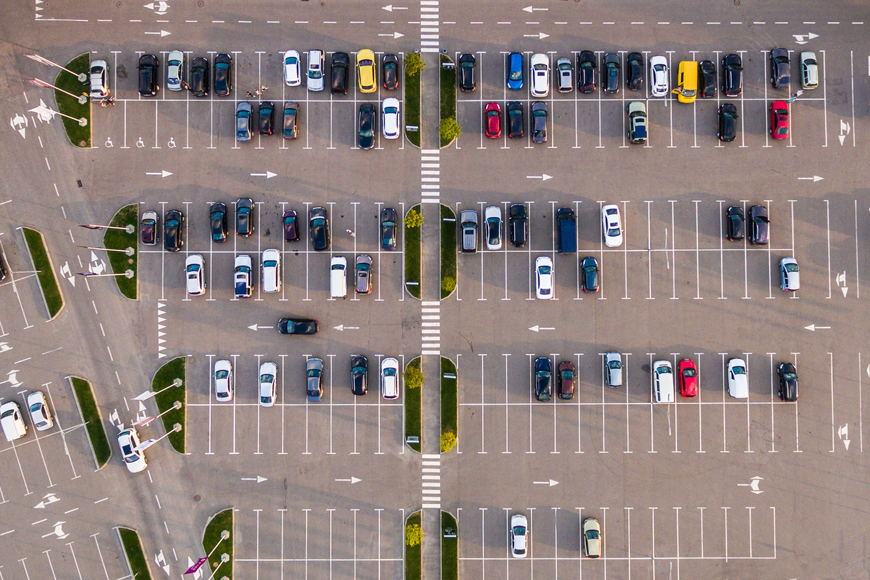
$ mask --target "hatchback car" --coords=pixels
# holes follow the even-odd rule
[[[472,92],[476,90],[476,81],[475,76],[476,58],[473,54],[467,53],[459,55],[458,62],[459,69],[458,72],[459,89],[464,92]]]
[[[328,250],[330,243],[330,237],[327,210],[322,207],[316,207],[309,210],[309,233],[312,246],[314,250],[319,251]]]
[[[185,261],[185,267],[186,287],[188,295],[195,296],[204,294],[206,289],[204,260],[201,254],[189,254]]]
[[[245,101],[237,103],[236,112],[236,138],[238,142],[250,142],[252,137],[253,125],[253,109],[251,104]]]
[[[551,363],[549,357],[539,357],[535,359],[535,374],[534,391],[536,399],[541,402],[545,402],[550,400],[552,396],[552,382]]]
[[[282,227],[285,241],[297,241],[300,239],[298,219],[297,212],[294,210],[286,210],[282,216]]]
[[[694,362],[690,359],[682,359],[678,366],[680,389],[681,396],[685,398],[691,398],[697,396],[697,370]]]
[[[376,105],[372,103],[362,103],[359,108],[358,123],[358,148],[365,150],[373,149],[375,142],[376,122]]]
[[[780,286],[782,291],[796,291],[800,289],[800,275],[797,261],[792,257],[785,257],[780,260],[780,266],[781,282]]]
[[[485,231],[487,250],[499,250],[502,248],[503,224],[501,208],[493,205],[485,208],[484,213]]]
[[[210,89],[210,67],[208,59],[203,57],[195,57],[192,61],[190,75],[190,89],[195,97],[204,97],[208,96]]]
[[[507,58],[507,77],[506,81],[508,90],[519,90],[523,87],[524,77],[524,58],[522,53],[516,52],[511,52]]]
[[[511,101],[506,104],[508,131],[508,136],[511,138],[520,138],[524,136],[524,115],[522,103],[517,101]]]
[[[263,291],[268,293],[272,293],[280,291],[282,282],[281,277],[281,253],[276,249],[265,249],[262,254],[262,269],[261,280]]]
[[[782,401],[794,402],[797,401],[799,396],[798,383],[798,378],[795,367],[791,362],[784,362],[779,365],[777,369],[779,380],[779,389],[778,393]]]
[[[307,56],[308,63],[306,77],[306,84],[308,91],[317,92],[324,90],[324,54],[322,50],[315,49],[308,51]]]
[[[743,240],[745,235],[744,220],[744,213],[741,207],[736,206],[732,206],[727,208],[725,216],[726,220],[726,238],[730,241]]]
[[[133,473],[137,473],[141,472],[147,468],[147,461],[143,450],[136,449],[140,444],[140,440],[137,431],[133,428],[122,430],[118,435],[118,441],[123,461],[129,472]]]
[[[654,56],[649,59],[650,69],[650,86],[651,96],[656,97],[664,97],[668,94],[669,86],[669,68],[667,60],[664,56]]]
[[[783,48],[773,48],[769,54],[770,72],[771,73],[770,80],[774,89],[787,88],[790,82],[789,59],[788,50]]]
[[[386,139],[398,139],[400,135],[400,105],[398,99],[394,98],[388,98],[384,100],[382,107],[382,128],[383,134]]]
[[[540,144],[546,143],[548,139],[547,130],[548,107],[546,102],[536,101],[531,104],[530,110],[531,118],[531,125],[530,129],[532,133],[532,142]]]
[[[273,102],[269,101],[262,101],[258,107],[258,132],[262,135],[272,135],[273,133],[275,107]]]
[[[591,256],[587,256],[581,260],[580,267],[582,276],[581,283],[582,290],[587,293],[599,292],[599,267],[597,259]]]
[[[723,57],[721,66],[722,82],[722,91],[725,96],[732,97],[739,96],[742,92],[742,74],[743,70],[741,57],[737,54],[732,53]]]
[[[179,210],[170,210],[165,214],[164,225],[164,248],[166,251],[177,252],[184,246],[184,214]]]
[[[253,200],[250,198],[239,198],[236,203],[236,231],[239,236],[248,237],[254,233],[255,229],[253,206]]]
[[[560,93],[567,93],[573,91],[573,66],[572,61],[568,58],[563,57],[557,60],[556,67],[556,84],[557,88]]]
[[[146,211],[142,213],[140,225],[142,243],[146,245],[156,245],[159,241],[159,217],[157,213],[153,211]]]
[[[717,94],[717,77],[715,64],[709,60],[703,60],[698,63],[699,75],[699,95],[703,98],[715,98]]]
[[[397,246],[397,230],[398,216],[395,209],[387,207],[381,210],[381,246],[383,250],[390,251],[395,250]]]
[[[277,321],[277,327],[279,334],[290,335],[316,335],[319,327],[317,320],[308,319],[282,318]]]
[[[221,359],[215,362],[214,367],[214,381],[215,397],[218,402],[228,402],[232,401],[234,393],[234,377],[232,364],[230,360]]]
[[[372,260],[371,255],[363,254],[356,257],[355,264],[355,289],[357,294],[367,294],[371,293],[372,287],[372,275],[371,277]]]
[[[626,88],[633,90],[641,90],[643,87],[644,73],[644,58],[642,54],[637,52],[630,52],[626,58]]]
[[[461,242],[461,250],[464,252],[477,252],[478,230],[478,213],[474,210],[463,210],[460,214]]]
[[[509,220],[510,238],[511,244],[517,247],[524,247],[528,236],[528,219],[525,205],[520,203],[510,205],[509,212]]]
[[[331,92],[335,94],[347,94],[347,90],[350,62],[349,55],[344,52],[336,52],[332,54],[330,70]]]
[[[142,54],[139,59],[138,69],[139,77],[139,95],[146,97],[152,97],[156,95],[160,88],[158,83],[159,63],[158,56],[151,54]]]
[[[23,419],[19,405],[14,401],[8,401],[0,405],[0,425],[7,441],[11,442],[26,435],[28,428]]]
[[[259,404],[263,407],[270,407],[274,406],[276,397],[276,388],[277,366],[274,362],[266,361],[261,364],[259,370]]]
[[[569,400],[574,397],[575,383],[575,376],[576,370],[574,364],[569,361],[563,361],[558,365],[559,381],[559,398],[565,400]]]
[[[180,91],[182,87],[182,81],[184,77],[184,56],[183,52],[175,50],[170,52],[167,56],[167,76],[166,85],[168,90],[176,91]]]
[[[300,54],[295,50],[287,50],[283,56],[283,61],[284,81],[287,86],[299,86],[301,83],[301,61]]]
[[[745,360],[738,358],[732,358],[727,362],[728,380],[728,392],[731,397],[743,399],[748,398],[749,389],[746,365]]]
[[[814,89],[818,87],[819,81],[818,63],[814,52],[801,52],[799,56],[801,72],[801,89]]]
[[[225,203],[218,202],[211,204],[209,212],[211,233],[213,242],[221,243],[226,241],[228,237],[227,216],[227,208]]]
[[[233,80],[232,57],[228,54],[222,53],[216,55],[214,59],[214,87],[215,95],[223,97],[230,95],[233,89]]]
[[[602,541],[600,525],[597,519],[590,517],[583,519],[582,527],[583,541],[583,550],[587,558],[600,558],[602,549]]]
[[[768,243],[769,239],[769,227],[770,223],[768,217],[768,211],[766,206],[758,205],[750,207],[750,243],[754,245],[764,245]]]
[[[549,94],[550,86],[550,70],[549,59],[547,55],[542,53],[537,53],[530,56],[530,92],[532,97],[540,98],[545,97]]]
[[[604,242],[607,247],[618,247],[622,244],[623,238],[623,231],[621,225],[621,219],[619,209],[617,205],[607,205],[602,207],[601,213],[602,219],[602,229],[604,238]]]
[[[527,554],[528,542],[528,537],[529,533],[527,520],[525,516],[518,514],[511,515],[509,531],[511,555],[515,558],[525,558]]]
[[[375,57],[374,52],[369,49],[363,49],[358,52],[356,65],[358,85],[361,93],[371,93],[376,91],[377,85],[376,76]]]
[[[607,352],[604,357],[605,382],[608,387],[614,388],[622,386],[622,367],[621,354],[616,352]]]
[[[387,90],[396,90],[399,86],[399,58],[394,54],[387,53],[382,56],[382,70],[383,88]]]
[[[352,355],[350,360],[351,384],[352,394],[359,396],[367,394],[367,382],[368,362],[366,357],[362,355]]]
[[[721,142],[732,142],[736,139],[737,125],[736,121],[738,118],[737,109],[735,105],[731,103],[724,103],[719,107],[718,116],[718,129],[717,136]]]
[[[247,298],[251,297],[253,284],[252,278],[253,274],[253,263],[250,255],[244,254],[240,254],[235,257],[233,274],[234,278],[234,292],[235,298]]]
[[[107,97],[109,93],[107,78],[108,68],[106,61],[102,60],[95,60],[90,63],[89,79],[90,83],[90,89],[89,96],[92,98],[102,98]]]
[[[784,139],[788,138],[789,130],[789,115],[788,102],[781,100],[772,102],[769,109],[770,113],[770,133],[774,139]]]
[[[485,106],[484,113],[485,136],[491,139],[500,138],[502,134],[501,123],[502,118],[501,107],[497,102],[490,102]]]
[[[619,92],[620,76],[620,59],[618,54],[610,52],[604,54],[602,61],[602,91],[607,94],[615,94]]]
[[[53,425],[54,421],[48,406],[46,398],[42,391],[33,391],[27,395],[26,403],[33,424],[37,431],[44,431],[50,429]]]
[[[553,264],[552,259],[546,256],[540,256],[536,258],[535,265],[536,291],[536,298],[543,300],[548,300],[552,298],[553,292]]]
[[[321,400],[323,395],[322,377],[323,371],[323,363],[322,359],[311,357],[306,361],[306,392],[307,400],[311,402],[317,402]]]
[[[583,50],[577,56],[577,65],[576,70],[577,77],[578,91],[582,93],[587,94],[594,92],[597,88],[596,74],[597,64],[597,60],[594,52],[587,50]]]
[[[627,136],[631,144],[642,144],[647,142],[647,122],[648,121],[646,107],[645,103],[641,101],[633,101],[628,104],[626,108],[628,116],[628,131]]]
[[[390,357],[382,359],[380,376],[381,380],[381,392],[384,399],[395,399],[399,397],[400,390],[399,385],[399,364],[397,359]]]
[[[297,102],[289,101],[284,103],[283,118],[283,124],[282,135],[284,139],[296,139],[298,136],[298,129],[299,107]]]
[[[674,382],[672,364],[667,361],[661,360],[653,363],[653,395],[655,403],[670,403],[674,402]]]

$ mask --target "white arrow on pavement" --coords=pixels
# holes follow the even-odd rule
[[[264,177],[267,179],[269,179],[276,176],[278,174],[268,171],[264,173],[252,173],[249,175],[256,177]]]
[[[333,327],[335,329],[339,331],[350,330],[358,330],[359,328],[360,327],[355,327],[340,325]]]
[[[34,509],[42,509],[51,504],[60,501],[60,499],[56,497],[53,493],[49,493],[43,497],[43,501],[39,502],[38,504],[34,506]]]
[[[751,478],[750,483],[739,483],[736,485],[743,487],[750,487],[753,494],[760,494],[764,491],[759,489],[760,483],[763,479],[763,478],[759,476],[755,476]]]
[[[261,329],[272,329],[275,327],[273,326],[266,326],[254,324],[248,327],[248,328],[255,331]]]
[[[393,32],[395,33],[382,33],[377,35],[380,37],[393,37],[395,40],[404,36],[403,34],[398,32]]]
[[[814,182],[817,182],[823,180],[823,178],[819,176],[815,175],[811,177],[798,177],[798,180],[810,180]]]
[[[557,485],[560,482],[551,479],[550,480],[544,481],[534,481],[533,484],[538,485],[546,485],[550,487]]]
[[[409,7],[404,7],[389,5],[382,7],[382,9],[391,12],[394,10],[407,10],[408,8]]]
[[[355,477],[351,477],[351,478],[344,479],[338,478],[335,479],[336,482],[349,482],[352,484],[354,484],[362,480],[360,479]]]
[[[170,35],[171,33],[167,31],[163,30],[159,31],[155,31],[157,32],[150,31],[146,31],[145,34],[148,35],[158,35],[162,37],[164,37]]]
[[[806,35],[798,34],[793,34],[796,43],[800,45],[806,44],[807,41],[818,37],[818,35],[810,32]]]
[[[528,328],[532,331],[534,332],[545,331],[555,330],[555,328],[553,327],[541,327],[537,325]]]
[[[525,37],[543,39],[547,38],[550,36],[548,34],[541,32],[537,34],[524,34],[523,36]]]
[[[164,178],[172,175],[174,174],[165,170],[163,170],[159,172],[146,172],[146,175],[151,176],[160,176]]]
[[[264,481],[267,481],[267,478],[260,476],[255,476],[257,477],[249,478],[241,478],[242,481],[255,481],[256,483],[260,483]]]
[[[831,329],[831,327],[829,326],[819,326],[812,324],[809,325],[804,327],[806,329],[810,331],[821,330]]]
[[[542,181],[546,181],[553,178],[551,176],[547,174],[543,174],[541,175],[527,175],[526,178],[529,179],[541,179]]]
[[[534,11],[546,11],[549,9],[547,8],[539,8],[531,6],[526,7],[521,10],[531,13]]]

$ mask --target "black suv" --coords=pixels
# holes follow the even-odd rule
[[[183,227],[185,218],[183,213],[179,210],[170,210],[165,214],[164,227],[164,247],[166,251],[177,252],[184,246],[184,229]]]
[[[509,217],[510,239],[511,243],[516,247],[524,247],[527,239],[528,221],[525,204],[520,203],[510,205],[509,212]]]
[[[725,56],[722,61],[722,89],[724,96],[733,97],[739,96],[742,92],[742,60],[740,56],[732,53]]]
[[[232,57],[224,52],[215,56],[214,63],[214,87],[215,95],[223,97],[230,95],[233,89],[232,74]]]
[[[236,230],[238,235],[245,237],[251,236],[254,232],[255,228],[254,224],[253,201],[251,198],[239,198],[236,203]]]
[[[210,84],[209,63],[207,59],[203,57],[197,57],[193,59],[191,66],[191,76],[190,89],[195,97],[205,97],[209,95]]]
[[[459,72],[459,87],[462,92],[472,92],[476,90],[475,72],[476,60],[475,56],[472,54],[466,53],[460,55],[458,60]]]
[[[221,202],[216,202],[211,205],[210,210],[210,223],[213,241],[220,243],[224,242],[228,239],[227,216],[227,209],[225,204]]]
[[[343,52],[336,52],[332,54],[330,74],[331,84],[331,93],[347,94],[349,59],[348,54]]]
[[[159,63],[158,56],[151,54],[143,54],[139,59],[139,95],[147,97],[152,97],[156,95],[160,88],[158,84]]]

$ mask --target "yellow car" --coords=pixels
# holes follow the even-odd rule
[[[679,63],[678,76],[678,86],[672,92],[678,95],[678,101],[681,103],[693,103],[696,99],[698,83],[698,63],[694,61],[682,61]]]
[[[369,49],[363,49],[358,52],[356,68],[359,88],[361,93],[370,93],[375,92],[377,87],[376,74],[375,56],[373,51]]]

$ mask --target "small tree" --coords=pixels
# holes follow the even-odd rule
[[[456,443],[456,435],[452,432],[446,432],[441,435],[440,448],[442,453],[447,453],[455,447]]]
[[[411,524],[406,526],[406,541],[407,545],[411,547],[416,546],[420,544],[422,539],[422,530],[420,525],[416,524]]]
[[[414,52],[407,55],[404,62],[406,74],[411,75],[419,74],[424,70],[425,65],[419,53]]]
[[[459,137],[461,129],[455,118],[451,117],[450,118],[442,119],[440,123],[440,135],[443,142],[449,142]]]
[[[423,375],[421,370],[417,365],[407,367],[404,373],[404,379],[406,387],[410,389],[415,389],[421,387],[423,380]]]
[[[454,290],[456,285],[456,281],[454,277],[448,276],[443,276],[441,283],[442,291],[448,294]]]
[[[411,228],[420,227],[423,222],[423,218],[421,214],[415,209],[411,209],[407,214],[404,221],[406,228]]]

